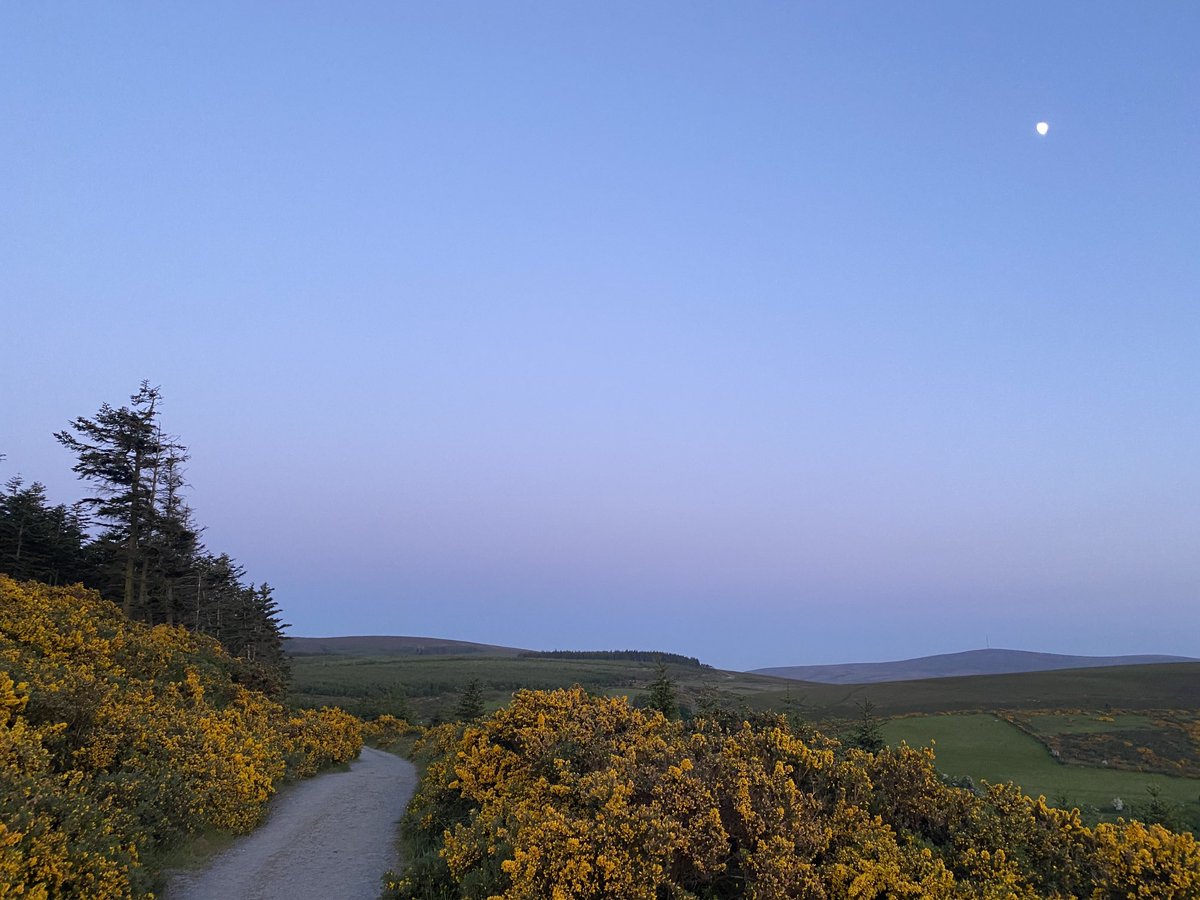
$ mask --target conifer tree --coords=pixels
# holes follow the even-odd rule
[[[173,624],[182,621],[183,604],[188,584],[194,583],[196,564],[204,549],[200,540],[201,528],[194,523],[191,509],[183,498],[184,480],[181,465],[188,458],[183,452],[171,452],[165,456],[156,494],[153,527],[146,541],[146,577],[142,582],[149,620]]]
[[[860,718],[851,731],[849,744],[854,747],[872,753],[877,753],[887,746],[882,731],[882,721],[876,713],[875,704],[867,698],[859,704]]]
[[[134,616],[136,600],[146,592],[136,590],[140,568],[144,579],[147,572],[142,567],[145,539],[153,519],[155,494],[164,454],[180,448],[164,437],[158,420],[161,391],[144,380],[128,405],[115,410],[105,402],[94,418],[78,417],[64,430],[55,434],[55,438],[78,457],[73,471],[96,488],[96,495],[84,500],[93,507],[96,517],[109,528],[102,537],[103,543],[112,550],[118,564],[121,605],[127,615]]]
[[[680,712],[675,682],[671,678],[665,663],[660,659],[656,662],[655,677],[649,686],[648,707],[659,711],[669,718],[677,718]]]
[[[62,505],[51,506],[47,500],[45,487],[37,481],[27,486],[19,476],[14,476],[5,485],[0,495],[0,570],[18,579],[31,579],[54,585],[74,583],[85,579],[88,575],[84,549],[86,525],[79,508]]]
[[[476,720],[482,717],[484,713],[484,708],[481,685],[478,678],[472,678],[467,684],[460,695],[455,710],[455,718],[459,721],[468,722]]]
[[[79,417],[54,437],[77,456],[74,471],[95,490],[86,500],[104,530],[85,547],[82,519],[63,518],[63,533],[77,541],[76,556],[87,573],[87,585],[120,602],[127,615],[154,623],[179,624],[214,637],[245,664],[244,681],[269,692],[280,692],[287,682],[287,664],[281,635],[286,626],[269,585],[245,584],[245,571],[226,554],[207,553],[184,495],[183,465],[188,459],[187,449],[160,424],[161,391],[144,380],[126,407],[115,409],[105,403],[93,418]],[[0,503],[0,555],[12,544],[14,557],[25,551],[25,530],[19,513]],[[12,505],[23,496],[18,485],[10,489]],[[44,493],[32,497],[33,506],[44,505]]]

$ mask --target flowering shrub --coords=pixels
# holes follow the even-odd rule
[[[31,726],[23,715],[28,702],[27,685],[16,685],[8,675],[0,671],[0,896],[49,897],[77,891],[84,896],[120,896],[129,892],[128,870],[138,862],[136,848],[122,839],[124,818],[108,799],[91,796],[79,775],[54,773],[50,755],[43,742],[55,728]]]
[[[932,753],[902,747],[873,754],[843,747],[818,735],[796,736],[781,717],[752,723],[671,722],[655,711],[632,709],[623,698],[593,697],[578,689],[547,692],[520,691],[510,704],[476,726],[430,729],[416,749],[431,760],[411,809],[405,829],[416,852],[408,870],[388,882],[391,897],[586,898],[732,897],[775,898],[1195,897],[1200,894],[1200,860],[1193,837],[1131,823],[1088,830],[1075,813],[1054,809],[1006,784],[980,794],[943,784],[932,765]],[[1153,884],[1153,893],[1137,893],[1137,884]]]
[[[339,709],[326,707],[318,710],[304,709],[293,715],[288,721],[289,748],[298,760],[295,766],[296,774],[306,778],[327,766],[347,762],[358,756],[363,743],[362,723],[355,717]]]
[[[1095,841],[1106,866],[1107,892],[1095,896],[1131,898],[1179,898],[1200,896],[1200,849],[1190,834],[1177,834],[1157,825],[1144,826],[1140,821],[1120,825],[1100,824],[1095,829]]]
[[[383,749],[391,749],[396,747],[406,738],[419,732],[419,727],[412,725],[407,721],[388,714],[384,714],[372,719],[362,722],[362,731],[364,740],[374,746]]]
[[[325,764],[351,759],[362,745],[357,720],[335,709],[292,715],[269,698],[238,683],[240,668],[213,640],[178,628],[130,623],[116,606],[81,588],[53,588],[0,576],[0,897],[123,897],[147,895],[150,881],[140,858],[204,826],[239,832],[255,827],[279,781],[287,774],[309,775]]]

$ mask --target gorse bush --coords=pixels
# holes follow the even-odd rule
[[[129,871],[138,865],[137,846],[124,838],[131,830],[131,818],[114,805],[112,798],[91,792],[80,774],[55,772],[45,742],[60,727],[33,727],[23,716],[29,696],[0,671],[0,897],[16,896],[42,898],[60,895],[66,887],[74,889],[79,896],[120,896],[129,892]]]
[[[781,718],[750,723],[672,722],[656,711],[634,709],[622,698],[594,697],[578,689],[518,693],[511,704],[475,726],[432,729],[416,749],[431,759],[405,826],[412,852],[409,870],[388,883],[392,897],[565,898],[878,898],[1200,897],[1200,854],[1192,837],[1133,822],[1086,829],[1077,815],[1024,796],[1012,786],[993,786],[981,795],[944,784],[932,764],[932,753],[903,747],[870,754],[811,733],[802,739]]]
[[[306,777],[314,774],[322,768],[347,761],[357,756],[363,744],[362,722],[339,708],[323,708],[318,710],[306,709],[294,713],[287,721],[286,733],[288,737],[290,749],[295,759],[294,768],[295,774]]]
[[[322,766],[354,758],[362,744],[358,721],[336,709],[291,714],[270,698],[239,683],[245,669],[212,639],[172,626],[151,627],[128,620],[115,605],[80,587],[54,588],[0,576],[0,896],[109,898],[146,895],[151,881],[141,859],[206,826],[240,833],[257,825],[273,792],[284,775],[310,775]]]
[[[411,724],[406,720],[387,714],[362,722],[362,733],[364,741],[381,749],[389,750],[399,747],[409,736],[420,732],[420,728]]]

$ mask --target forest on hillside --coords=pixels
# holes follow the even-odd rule
[[[245,570],[230,555],[208,549],[188,501],[185,465],[190,457],[186,445],[164,425],[162,390],[143,381],[125,406],[114,407],[105,402],[93,416],[77,416],[53,437],[76,458],[73,469],[87,490],[84,496],[71,503],[52,503],[43,484],[12,475],[0,491],[0,571],[18,580],[30,579],[56,586],[80,583],[118,604],[129,618],[150,624],[176,624],[216,639],[230,655],[243,661],[245,676],[253,686],[278,695],[287,684],[287,665],[282,644],[284,624],[270,584],[247,582]],[[19,460],[5,460],[19,470]]]
[[[616,660],[653,663],[660,662],[699,668],[702,664],[698,658],[670,652],[637,650],[551,650],[549,651],[522,651],[517,655],[521,658],[533,658],[583,660]]]

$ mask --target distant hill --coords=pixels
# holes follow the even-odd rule
[[[983,649],[887,662],[802,666],[769,667],[751,670],[752,673],[805,681],[832,684],[861,684],[974,675],[992,675],[1102,667],[1188,662],[1198,661],[1188,657],[1160,655],[1090,656],[1077,656],[1004,649]]]
[[[530,651],[516,648],[436,638],[407,636],[341,636],[337,637],[285,637],[284,646],[285,652],[291,656],[302,656],[328,654],[341,655],[384,656],[473,655],[504,656],[516,656]]]

